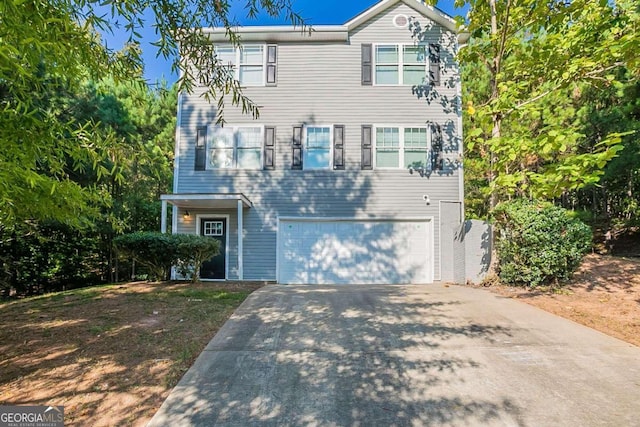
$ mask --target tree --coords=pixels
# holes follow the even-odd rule
[[[456,6],[469,5],[471,9],[466,22],[471,36],[468,46],[461,49],[459,56],[468,88],[466,92],[466,163],[471,166],[470,172],[485,173],[471,178],[474,197],[484,196],[484,206],[477,198],[472,205],[485,214],[500,201],[518,196],[553,199],[568,190],[580,188],[598,181],[606,165],[622,147],[619,134],[602,135],[586,152],[583,148],[584,138],[571,105],[573,91],[585,85],[592,87],[606,87],[616,80],[616,70],[624,66],[638,73],[638,60],[632,52],[638,41],[638,6],[631,1],[608,2],[604,0],[502,1],[458,0]]]
[[[214,47],[200,28],[207,27],[225,28],[232,43],[238,42],[229,13],[231,0],[125,0],[121,1],[73,0],[25,0],[0,2],[0,143],[3,149],[0,153],[0,226],[10,227],[28,220],[59,220],[77,228],[90,223],[96,214],[96,202],[106,196],[90,185],[83,185],[73,180],[72,172],[83,172],[88,165],[94,170],[98,179],[108,175],[117,182],[123,182],[117,166],[110,169],[98,167],[109,160],[118,160],[119,145],[117,141],[98,131],[96,122],[78,122],[68,111],[69,106],[55,98],[58,91],[75,93],[87,78],[97,81],[104,76],[112,76],[116,82],[142,79],[138,29],[144,25],[154,25],[158,33],[158,53],[174,60],[174,68],[182,71],[178,89],[190,90],[195,84],[207,86],[206,94],[223,106],[227,96],[249,114],[258,115],[257,107],[243,95],[240,87],[220,64],[214,53]],[[248,0],[247,13],[251,18],[261,10],[272,16],[287,16],[292,23],[303,26],[303,20],[292,9],[291,0]],[[121,51],[108,50],[101,42],[95,30],[114,31],[121,29],[128,31],[130,44]],[[154,23],[145,23],[142,18],[144,10],[151,10]]]

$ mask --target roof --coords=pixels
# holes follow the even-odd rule
[[[464,43],[468,38],[468,33],[459,32],[455,20],[450,16],[436,8],[428,5],[419,0],[382,0],[341,25],[325,25],[313,26],[311,31],[295,26],[249,26],[237,27],[233,30],[241,36],[243,41],[263,41],[270,42],[293,41],[308,41],[311,37],[312,41],[348,41],[349,32],[393,6],[399,3],[403,3],[452,32],[457,33],[459,42]],[[226,28],[205,28],[204,30],[213,41],[227,41]]]

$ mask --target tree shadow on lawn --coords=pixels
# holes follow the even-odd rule
[[[244,297],[236,286],[170,283],[134,283],[126,285],[117,285],[89,288],[0,305],[0,321],[4,327],[0,331],[0,351],[3,355],[0,366],[0,404],[65,405],[65,421],[70,424],[101,425],[144,424],[161,404],[169,389],[189,367],[198,354]],[[258,286],[245,286],[247,294]],[[215,288],[226,290],[222,293],[213,292]]]
[[[269,293],[252,296],[215,337],[192,369],[187,373],[154,420],[155,425],[177,424],[214,425],[400,425],[484,424],[498,420],[508,424],[523,425],[520,408],[508,398],[460,393],[461,383],[479,380],[481,364],[469,357],[451,355],[471,339],[480,346],[510,338],[510,330],[497,325],[487,325],[456,317],[452,310],[459,302],[436,301],[425,292],[415,293],[407,286],[367,286],[362,291],[350,286],[295,287],[294,292],[284,286],[269,287]]]

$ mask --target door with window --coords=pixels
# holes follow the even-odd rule
[[[212,238],[218,240],[220,243],[220,254],[203,263],[200,272],[201,279],[211,279],[222,280],[226,279],[226,245],[227,223],[226,218],[202,218],[200,225],[200,231],[203,236]]]

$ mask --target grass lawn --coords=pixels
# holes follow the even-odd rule
[[[242,301],[263,284],[163,283],[136,282],[132,283],[86,288],[0,304],[0,405],[65,405],[65,425],[145,425],[201,351]]]

